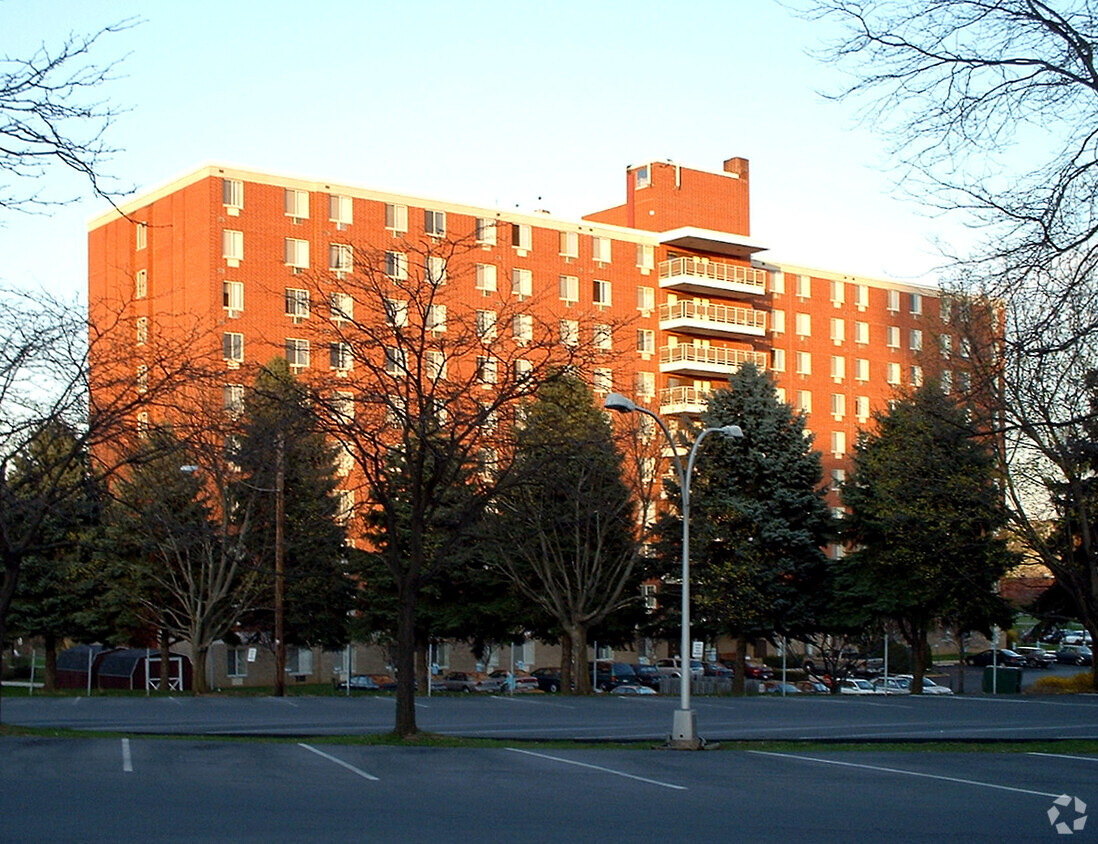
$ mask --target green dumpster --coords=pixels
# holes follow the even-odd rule
[[[1003,694],[1017,694],[1021,692],[1022,669],[1018,667],[999,666],[999,667],[988,666],[984,668],[983,681],[983,693],[988,694],[994,693]]]

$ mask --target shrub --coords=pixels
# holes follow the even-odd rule
[[[1088,671],[1069,676],[1049,676],[1040,678],[1030,687],[1029,691],[1034,694],[1065,694],[1089,692],[1094,691],[1092,672]]]

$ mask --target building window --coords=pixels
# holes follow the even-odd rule
[[[593,388],[596,393],[602,394],[606,394],[612,391],[613,387],[612,380],[612,369],[604,367],[595,367],[593,375]]]
[[[857,344],[867,345],[869,342],[869,324],[866,322],[856,321],[854,324],[854,339]]]
[[[425,279],[427,283],[435,287],[445,285],[447,280],[447,261],[443,256],[428,255],[425,266]]]
[[[567,346],[574,346],[578,344],[579,338],[579,325],[578,320],[572,320],[566,319],[560,321],[559,326],[561,343]]]
[[[144,316],[136,318],[136,342],[139,344],[144,344],[148,342],[148,326],[149,324],[148,317]]]
[[[294,189],[285,189],[284,198],[285,215],[290,217],[297,221],[309,218],[309,195],[307,191]]]
[[[870,413],[869,397],[865,396],[855,396],[855,414],[859,422],[864,422],[868,420]]]
[[[354,419],[354,402],[353,393],[340,391],[332,394],[330,401],[330,405],[333,416],[337,422],[345,423]]]
[[[402,234],[407,232],[408,228],[408,210],[406,205],[388,203],[385,207],[385,228],[397,234]]]
[[[244,184],[241,180],[231,179],[227,178],[223,180],[223,204],[231,210],[236,210],[238,213],[243,207]]]
[[[846,407],[845,394],[831,394],[831,411],[832,415],[837,420],[841,420],[845,415]]]
[[[425,353],[425,366],[427,377],[432,381],[445,380],[447,376],[447,370],[446,357],[444,352],[440,350],[428,349]]]
[[[923,311],[923,298],[921,294],[915,293],[910,293],[910,313],[914,315],[921,315]]]
[[[476,218],[476,227],[475,234],[476,242],[480,245],[489,245],[493,246],[497,244],[496,227],[496,220],[489,218]]]
[[[512,229],[512,246],[520,250],[530,250],[532,247],[532,230],[530,225],[525,224],[513,223],[511,227]]]
[[[567,258],[578,258],[579,249],[578,244],[578,232],[566,232],[562,231],[560,234],[560,255]]]
[[[234,316],[243,311],[244,305],[244,286],[242,282],[232,281],[223,281],[223,308],[230,312],[230,316]]]
[[[446,331],[447,310],[445,305],[435,304],[437,305],[430,305],[427,310],[425,327],[427,331],[440,333]]]
[[[592,256],[594,261],[598,262],[607,263],[611,263],[611,242],[610,238],[598,236],[592,236]]]
[[[837,468],[831,470],[831,483],[830,487],[832,491],[839,491],[846,479],[846,473],[845,469]]]
[[[910,382],[913,387],[921,387],[923,383],[923,374],[922,367],[918,365],[911,365],[910,370]]]
[[[951,307],[952,303],[950,299],[946,298],[939,299],[939,316],[941,321],[946,324],[950,323],[951,311]]]
[[[497,315],[496,311],[492,310],[477,310],[475,314],[475,322],[476,334],[479,341],[486,343],[493,341],[496,337]]]
[[[811,315],[806,313],[797,313],[795,316],[795,331],[798,336],[806,337],[811,336]]]
[[[243,260],[243,232],[234,230],[223,230],[223,258],[230,262],[238,262]]]
[[[404,300],[384,299],[384,307],[387,324],[392,328],[397,329],[402,328],[407,324],[408,302]]]
[[[636,253],[636,265],[643,271],[649,271],[655,268],[654,251],[654,246],[649,244],[637,244]]]
[[[970,358],[972,353],[972,344],[970,339],[966,337],[962,337],[960,341],[959,352],[960,357],[966,360]]]
[[[771,329],[772,333],[779,334],[785,333],[786,327],[786,315],[785,311],[779,310],[771,310]]]
[[[329,255],[329,269],[335,272],[348,273],[353,271],[353,250],[350,245],[340,244],[330,244]]]
[[[637,286],[637,309],[647,314],[655,309],[655,293],[654,288],[646,286]]]
[[[240,363],[244,360],[244,337],[243,333],[229,332],[223,333],[223,358],[228,361]]]
[[[647,329],[637,329],[637,351],[644,354],[651,354],[655,352],[655,331]]]
[[[899,363],[891,362],[887,364],[886,377],[887,382],[891,385],[898,385],[901,381],[901,369]]]
[[[869,306],[869,289],[867,285],[859,284],[855,286],[855,304],[858,308],[863,310]]]
[[[353,358],[351,348],[349,344],[341,342],[334,342],[329,345],[330,359],[330,368],[339,371],[348,371],[353,369]]]
[[[593,304],[597,306],[609,306],[611,303],[611,285],[609,281],[595,279],[593,282]]]
[[[862,382],[865,382],[869,380],[869,359],[855,359],[855,380]]]
[[[341,524],[347,524],[353,516],[355,503],[355,493],[353,489],[342,489],[337,492],[337,504],[336,521]]]
[[[837,307],[843,304],[845,300],[845,285],[843,281],[839,280],[832,280],[830,284],[830,298],[833,305]]]
[[[922,351],[923,345],[923,330],[913,329],[909,333],[909,348],[913,351]]]
[[[286,672],[292,674],[298,674],[307,675],[313,673],[313,653],[311,649],[298,647],[291,647],[287,649],[286,664]]]
[[[896,326],[888,326],[886,330],[886,345],[890,348],[899,348],[900,344],[900,329]]]
[[[309,266],[309,241],[301,239],[289,238],[285,238],[285,264],[297,270],[307,269]]]
[[[811,298],[811,278],[807,275],[797,275],[796,288],[796,295],[801,298]]]
[[[330,313],[331,319],[337,321],[352,320],[354,316],[354,302],[353,297],[349,294],[341,292],[333,292],[330,296]]]
[[[900,308],[900,293],[896,290],[887,290],[887,309],[892,312],[898,312]]]
[[[407,259],[405,254],[400,252],[385,252],[385,274],[392,279],[403,280],[407,278]]]
[[[940,375],[940,381],[943,393],[949,394],[952,390],[952,371],[948,370],[943,370]]]
[[[579,294],[579,280],[577,276],[563,275],[559,278],[560,299],[571,303],[578,302]]]
[[[831,376],[834,381],[838,382],[845,379],[845,357],[841,356],[831,356]]]
[[[595,349],[601,351],[612,351],[612,329],[610,325],[604,324],[595,324],[593,330],[593,340]]]
[[[831,433],[831,451],[833,456],[838,457],[844,456],[846,452],[846,433],[842,431],[837,431]]]
[[[797,405],[796,406],[798,410],[809,415],[812,411],[812,395],[810,391],[804,390],[798,390],[796,396]]]
[[[772,350],[772,355],[771,370],[778,372],[784,372],[786,369],[786,353],[784,349],[776,348]]]
[[[285,307],[285,314],[296,319],[301,319],[309,317],[310,311],[309,291],[304,289],[286,288],[284,297]]]
[[[490,264],[476,264],[476,289],[485,292],[496,292],[497,288],[497,266]]]
[[[497,381],[497,362],[495,358],[484,356],[478,356],[476,360],[476,376],[482,385],[494,385]]]
[[[444,237],[446,233],[446,212],[426,209],[424,212],[424,229],[426,235],[438,237]]]
[[[143,269],[137,271],[135,275],[134,294],[134,299],[143,299],[147,297],[148,290],[147,277],[147,270]]]
[[[512,295],[518,296],[521,300],[532,296],[532,271],[528,269],[513,268],[512,273]]]
[[[353,202],[351,197],[338,195],[329,195],[329,217],[331,222],[336,223],[339,228],[349,225],[353,222]]]
[[[533,370],[533,365],[531,361],[520,359],[514,360],[513,371],[514,379],[516,383],[521,383],[528,379],[531,375]]]
[[[533,319],[531,315],[527,314],[515,314],[512,321],[513,336],[516,341],[522,344],[531,342],[533,338]]]
[[[288,363],[292,368],[305,368],[309,366],[310,362],[310,342],[306,339],[297,339],[287,338],[285,342],[285,356]]]
[[[636,391],[639,398],[650,399],[655,396],[655,372],[639,371],[636,374]]]
[[[244,386],[240,384],[227,384],[223,386],[223,406],[225,411],[232,416],[238,416],[244,412]]]
[[[392,377],[397,378],[403,377],[406,371],[404,350],[396,347],[387,347],[385,351],[385,370],[386,374]]]
[[[143,222],[138,222],[135,226],[135,250],[144,250],[147,246],[147,223]]]
[[[837,344],[841,344],[845,339],[845,320],[838,318],[831,318],[830,323],[830,335],[832,340]]]
[[[226,673],[228,677],[245,677],[247,674],[247,649],[240,647],[228,647],[226,651]]]
[[[939,349],[941,357],[947,360],[951,357],[952,351],[952,335],[939,335]]]
[[[636,189],[648,188],[651,184],[651,178],[649,166],[645,165],[646,166],[638,167],[634,172],[634,183]]]
[[[810,375],[812,371],[811,360],[811,353],[805,352],[796,352],[796,373],[802,375]]]
[[[148,368],[147,364],[142,363],[138,365],[136,373],[136,388],[139,393],[145,393],[148,389]]]

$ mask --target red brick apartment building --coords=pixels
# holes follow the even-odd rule
[[[89,222],[89,297],[93,324],[122,317],[139,357],[141,346],[203,328],[196,342],[212,367],[223,372],[222,392],[227,406],[238,401],[250,369],[282,354],[302,373],[340,369],[340,353],[309,340],[308,323],[336,317],[310,296],[305,279],[337,278],[352,269],[353,253],[367,245],[384,260],[384,273],[400,279],[423,252],[418,246],[456,237],[471,245],[446,268],[452,296],[482,308],[499,298],[529,309],[544,324],[558,324],[564,344],[586,314],[596,333],[595,345],[614,349],[613,364],[587,372],[597,393],[622,392],[667,417],[701,413],[708,393],[745,361],[772,371],[784,399],[805,412],[828,473],[841,479],[858,430],[898,387],[920,381],[925,363],[936,373],[948,364],[953,340],[936,328],[944,316],[934,289],[766,262],[764,247],[751,242],[749,162],[732,157],[719,173],[696,170],[663,161],[627,167],[625,203],[575,220],[493,209],[216,166],[203,167]],[[516,340],[525,327],[516,315],[513,328]]]

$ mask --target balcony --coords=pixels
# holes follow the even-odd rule
[[[765,370],[767,362],[767,354],[750,350],[715,347],[707,347],[690,344],[680,344],[673,347],[661,347],[659,360],[660,372],[693,377],[718,377],[730,375],[746,363],[752,363],[760,370]]]
[[[710,392],[692,386],[679,386],[661,390],[659,395],[660,411],[661,415],[678,415],[683,414],[700,415],[706,408]]]
[[[689,257],[682,257],[660,262],[659,266],[660,288],[699,295],[732,294],[759,295],[766,293],[767,272],[764,270]]]
[[[745,335],[763,337],[766,332],[766,320],[764,311],[692,300],[661,304],[659,312],[660,330],[716,337],[724,337]]]

